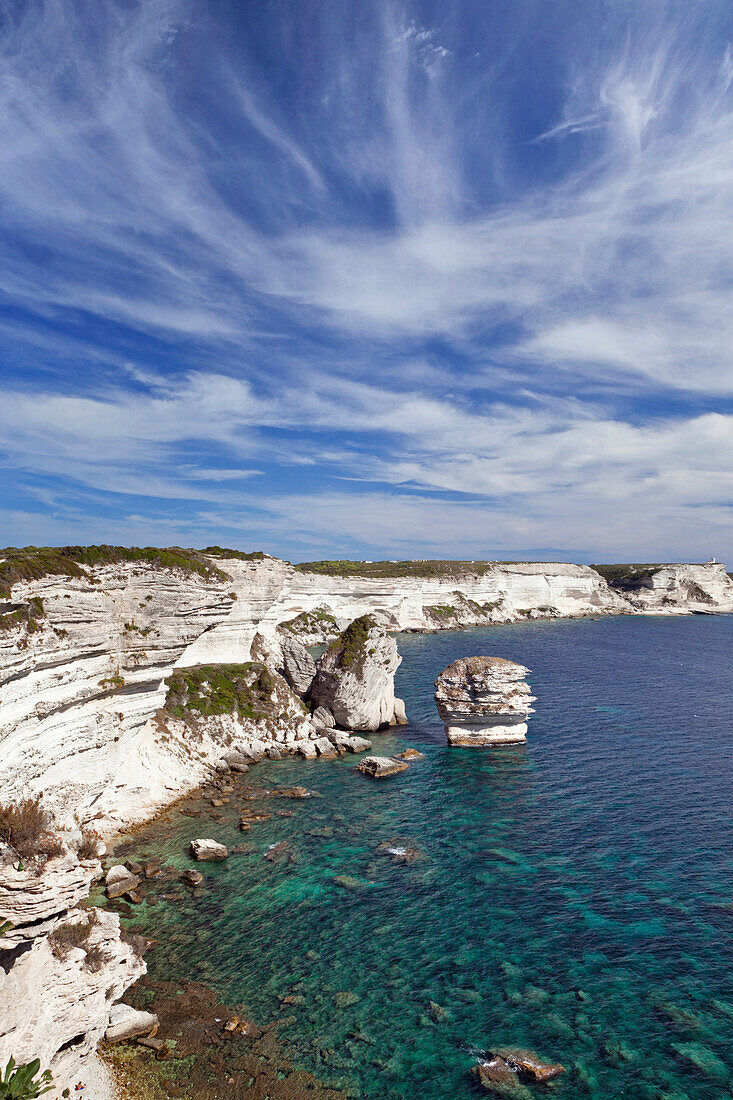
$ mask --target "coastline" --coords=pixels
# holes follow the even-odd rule
[[[0,634],[0,657],[5,727],[0,735],[8,764],[0,788],[0,800],[41,791],[73,830],[84,822],[109,844],[109,853],[193,796],[221,771],[224,756],[234,744],[257,742],[256,756],[277,747],[267,717],[258,722],[221,719],[190,731],[183,719],[160,716],[167,697],[166,682],[174,671],[261,660],[277,670],[279,639],[292,633],[300,645],[324,644],[365,608],[389,634],[461,632],[472,628],[637,616],[680,617],[698,612],[722,614],[733,609],[733,585],[720,566],[708,570],[713,593],[722,585],[725,601],[704,594],[697,581],[707,581],[706,566],[660,568],[665,587],[633,605],[611,590],[601,576],[587,567],[531,564],[493,567],[480,575],[428,578],[349,579],[304,573],[272,558],[254,562],[216,560],[231,571],[226,582],[130,564],[95,567],[94,576],[21,581],[12,588],[13,599],[39,614]],[[497,584],[515,585],[500,607],[494,599]],[[317,740],[315,728],[305,735]]]

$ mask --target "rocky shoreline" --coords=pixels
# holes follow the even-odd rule
[[[3,757],[0,805],[42,793],[62,832],[62,849],[37,870],[19,869],[13,851],[0,852],[0,923],[11,922],[2,940],[0,1056],[41,1057],[59,1081],[71,1081],[106,1031],[112,1005],[145,970],[144,961],[121,936],[118,916],[107,913],[58,959],[51,939],[61,927],[86,923],[84,900],[101,867],[96,857],[79,859],[72,842],[82,826],[96,838],[110,838],[158,816],[207,783],[226,783],[261,759],[296,753],[308,759],[369,751],[372,743],[358,734],[405,721],[404,706],[394,696],[394,673],[400,660],[394,640],[385,631],[446,629],[491,622],[598,614],[733,611],[733,585],[722,566],[662,566],[622,595],[592,568],[576,566],[501,565],[434,578],[345,578],[304,571],[265,556],[197,556],[192,567],[125,560],[82,566],[62,576],[42,568],[7,585],[0,613],[0,751]],[[406,761],[375,756],[362,769],[370,778],[396,774],[410,766]],[[327,645],[316,665],[307,645]],[[84,1006],[78,1021],[71,1006]]]

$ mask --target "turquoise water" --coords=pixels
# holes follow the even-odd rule
[[[208,866],[205,896],[141,906],[136,919],[168,945],[148,956],[152,976],[187,977],[210,984],[224,1000],[243,1003],[260,1023],[290,1017],[279,1033],[298,1064],[368,1100],[411,1100],[481,1095],[468,1070],[480,1050],[502,1044],[529,1046],[569,1070],[552,1091],[556,1096],[685,1100],[730,1096],[733,1065],[733,827],[733,687],[730,664],[733,618],[628,618],[538,623],[398,638],[404,660],[396,680],[412,724],[373,740],[380,752],[415,746],[427,755],[404,774],[378,782],[359,775],[354,756],[331,762],[286,761],[261,765],[247,777],[254,786],[304,784],[322,796],[303,802],[272,800],[248,805],[294,811],[239,834],[236,798],[217,822],[178,816],[142,847],[150,854],[161,852],[184,868],[188,839],[202,835],[249,847],[220,866]],[[529,665],[536,702],[527,745],[497,750],[447,749],[434,707],[431,684],[442,667],[461,656],[481,653],[503,656]],[[385,841],[417,846],[422,858],[400,866],[378,849]],[[292,860],[269,864],[262,856],[281,838],[292,843]],[[302,1003],[281,1007],[284,994]]]

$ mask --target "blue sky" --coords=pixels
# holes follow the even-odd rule
[[[324,557],[528,557],[586,561],[733,558],[733,308],[733,8],[726,2],[486,0],[266,0],[206,3],[172,0],[0,1],[0,545],[105,542],[256,547],[296,560]]]

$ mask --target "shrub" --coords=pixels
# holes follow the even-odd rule
[[[82,830],[82,837],[76,849],[78,858],[82,861],[96,859],[97,855],[98,839],[94,833],[89,830]]]
[[[367,643],[370,630],[376,626],[375,620],[370,615],[363,615],[352,622],[339,637],[332,642],[329,647],[330,651],[338,654],[337,662],[339,667],[352,670],[357,676],[361,672],[367,652]]]
[[[46,1070],[38,1076],[40,1069],[40,1059],[35,1059],[27,1064],[18,1066],[11,1056],[4,1072],[0,1071],[0,1100],[33,1100],[52,1089],[50,1071]]]
[[[13,849],[21,860],[43,862],[61,852],[63,848],[59,838],[53,834],[49,817],[42,805],[40,798],[30,798],[14,804],[0,804],[0,839]]]
[[[76,920],[57,925],[48,936],[48,942],[53,955],[58,960],[65,960],[72,949],[79,948],[83,949],[87,955],[84,964],[85,968],[93,972],[98,972],[107,960],[108,957],[99,945],[90,945],[89,940],[92,930],[99,922],[99,915],[97,909],[90,909],[83,914],[80,920]]]

